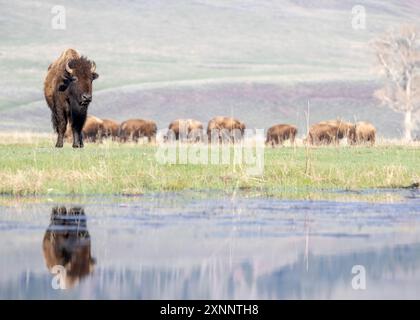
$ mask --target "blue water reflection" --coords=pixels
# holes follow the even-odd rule
[[[0,206],[0,298],[33,298],[66,299],[70,298],[139,299],[277,299],[420,298],[420,235],[418,226],[420,221],[420,198],[411,194],[402,201],[390,203],[307,201],[288,201],[271,199],[212,197],[189,198],[175,194],[133,198],[115,198],[111,201],[104,199],[67,199],[65,203],[54,200],[50,203],[22,203]],[[366,290],[356,290],[352,285],[354,265],[364,266],[366,273]],[[50,273],[55,265],[62,265],[66,271],[65,290],[54,289],[55,274]]]

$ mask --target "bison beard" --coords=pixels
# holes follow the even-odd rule
[[[47,103],[52,113],[52,124],[58,136],[57,139],[56,147],[62,147],[67,124],[70,123],[73,133],[73,148],[83,147],[83,139],[82,130],[86,120],[88,107],[92,99],[92,81],[99,77],[96,71],[96,64],[84,57],[80,56],[78,52],[72,49],[67,49],[55,62],[50,65],[44,84],[44,92]]]

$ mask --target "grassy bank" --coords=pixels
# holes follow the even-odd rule
[[[60,150],[52,148],[52,140],[45,138],[35,140],[8,141],[0,145],[0,193],[8,195],[87,194],[140,194],[157,191],[202,190],[222,190],[228,192],[243,190],[271,196],[287,196],[291,194],[295,197],[306,198],[313,190],[356,190],[368,188],[390,188],[408,186],[420,180],[420,148],[413,146],[341,147],[323,147],[307,150],[303,147],[265,148],[264,171],[263,176],[249,176],[246,172],[246,166],[223,165],[163,164],[157,163],[155,155],[157,147],[107,142],[101,145],[90,144],[81,150],[74,150],[67,144],[65,148]]]

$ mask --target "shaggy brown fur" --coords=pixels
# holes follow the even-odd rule
[[[81,132],[86,119],[88,107],[92,99],[92,81],[99,76],[95,71],[96,67],[95,63],[90,61],[83,57],[74,49],[66,49],[58,59],[49,66],[44,85],[44,93],[46,101],[52,113],[52,121],[53,127],[58,136],[57,138],[56,147],[62,147],[67,124],[70,123],[73,135],[73,147],[83,147],[83,137]]]
[[[376,144],[375,143],[376,137],[376,129],[371,123],[367,122],[357,122],[356,125],[355,134],[352,140],[351,139],[352,144],[359,144],[368,143],[372,145]]]
[[[103,136],[104,128],[103,120],[100,119],[94,116],[88,116],[82,130],[83,136],[86,139],[90,142],[96,142],[97,140],[101,141]]]
[[[290,139],[291,143],[294,144],[295,138],[297,134],[297,127],[292,125],[284,124],[278,124],[269,128],[267,132],[266,144],[271,144],[273,148],[276,145],[282,145],[284,141]]]
[[[112,120],[107,119],[103,119],[103,134],[102,136],[106,138],[112,138],[110,139],[115,140],[118,138],[118,134],[119,124],[116,122]]]
[[[243,137],[245,129],[246,128],[244,123],[236,119],[229,117],[218,116],[214,118],[209,121],[207,129],[207,133],[209,141],[213,141],[213,139],[218,139],[222,142],[234,142],[239,140]]]
[[[202,140],[203,130],[203,124],[199,121],[192,119],[179,119],[172,121],[169,125],[168,129],[168,133],[165,137],[165,141],[169,139],[169,137],[173,137],[177,140],[196,142]]]
[[[121,142],[125,142],[130,138],[137,143],[139,138],[147,137],[149,142],[155,141],[157,130],[157,126],[155,122],[149,120],[137,119],[132,119],[125,121],[120,125],[119,130],[119,137]]]
[[[332,124],[324,123],[319,123],[311,126],[309,132],[308,139],[307,137],[307,142],[309,142],[309,144],[315,145],[326,144],[330,144],[337,141],[338,133],[338,127]]]
[[[87,140],[89,142],[96,142],[97,140],[101,141],[104,133],[104,127],[103,120],[100,119],[92,115],[88,115],[82,130],[82,134],[83,138]],[[69,142],[72,138],[72,129],[70,125],[68,125],[67,128],[65,135],[66,141],[68,138]]]
[[[311,144],[319,145],[320,144],[329,144],[333,143],[338,144],[340,140],[346,137],[350,140],[353,139],[355,132],[355,125],[351,123],[340,120],[328,120],[330,121],[325,121],[315,124],[310,127],[309,133],[307,141]]]

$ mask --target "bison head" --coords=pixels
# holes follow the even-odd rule
[[[77,59],[72,59],[67,62],[63,76],[63,84],[60,89],[61,91],[68,90],[68,95],[72,109],[78,109],[87,110],[87,108],[92,99],[92,81],[98,78],[98,74],[96,72],[96,66],[95,62],[87,60],[84,56]]]

